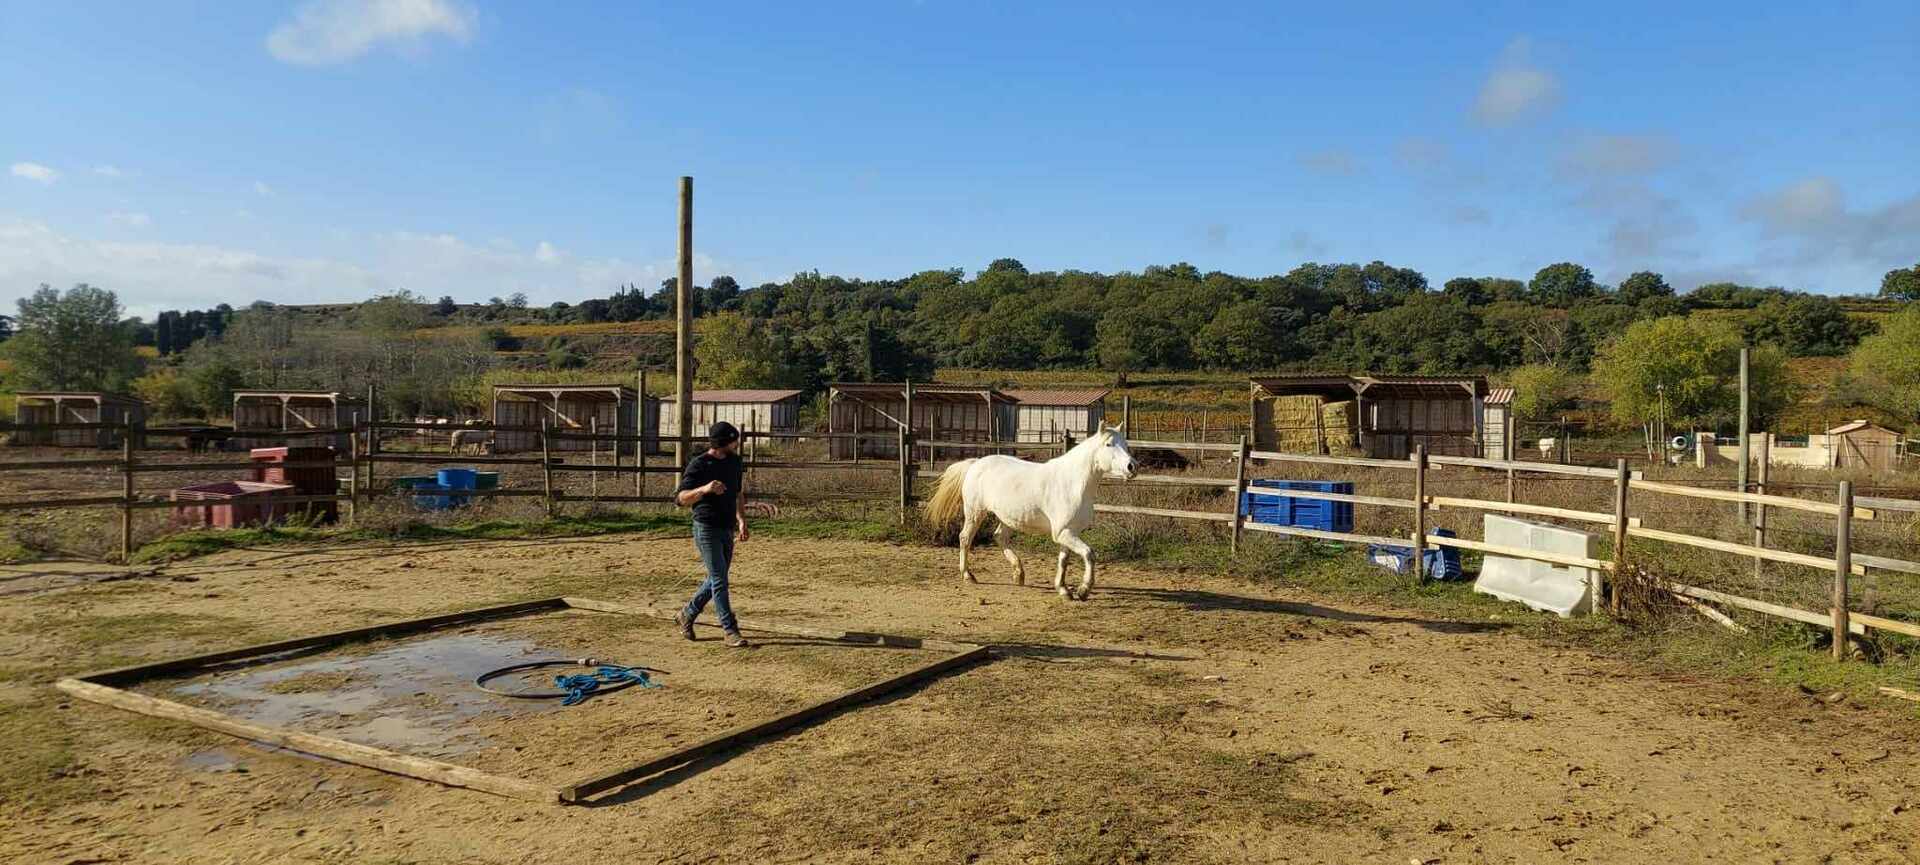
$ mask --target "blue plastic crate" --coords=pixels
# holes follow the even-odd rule
[[[1355,488],[1351,482],[1259,479],[1248,482],[1250,489],[1242,499],[1242,513],[1253,522],[1339,532],[1353,532],[1353,503],[1289,496],[1267,490],[1300,490],[1352,495]]]
[[[1428,547],[1424,554],[1426,577],[1433,580],[1450,581],[1463,579],[1464,573],[1459,549],[1452,547]],[[1368,562],[1397,573],[1407,573],[1412,567],[1413,552],[1411,546],[1375,545],[1368,546],[1366,554]],[[1445,528],[1433,528],[1431,534],[1444,537],[1454,537],[1455,533]]]

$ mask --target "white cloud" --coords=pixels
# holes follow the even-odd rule
[[[282,62],[298,65],[322,65],[342,63],[360,57],[384,42],[415,49],[437,34],[463,43],[470,39],[477,15],[472,9],[451,0],[310,0],[297,8],[292,19],[279,25],[267,36],[265,44],[271,55]]]
[[[1532,62],[1532,41],[1523,35],[1514,39],[1504,49],[1494,69],[1480,89],[1474,107],[1474,115],[1481,123],[1497,126],[1507,125],[1551,111],[1560,100],[1560,84],[1556,75]]]
[[[1351,176],[1359,173],[1361,166],[1356,156],[1349,151],[1336,148],[1329,148],[1300,154],[1297,158],[1298,163],[1308,170],[1318,174],[1335,177]]]
[[[1629,177],[1653,174],[1671,165],[1676,155],[1677,147],[1670,139],[1662,135],[1621,135],[1588,135],[1577,140],[1559,159],[1558,169],[1562,176],[1576,178]]]
[[[93,171],[96,175],[112,178],[121,178],[126,174],[116,166],[109,164],[94,166]]]
[[[12,176],[34,181],[46,185],[51,185],[61,177],[61,172],[50,167],[32,162],[15,162],[10,167],[10,172]]]
[[[560,258],[561,254],[559,250],[550,243],[544,240],[539,242],[534,253],[535,260],[544,263],[550,263]]]
[[[151,224],[151,219],[148,214],[139,212],[113,211],[104,215],[106,220],[117,225],[133,228],[145,228]]]
[[[1740,212],[1744,218],[1758,223],[1766,237],[1785,242],[1789,262],[1796,265],[1841,264],[1865,268],[1880,268],[1910,264],[1920,244],[1920,194],[1910,194],[1875,207],[1852,209],[1841,186],[1830,178],[1817,176],[1804,179],[1750,201]]]
[[[257,180],[252,183],[253,191],[257,194],[264,197],[269,197],[274,195],[274,189],[262,181]]]

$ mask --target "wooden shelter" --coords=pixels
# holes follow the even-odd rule
[[[745,432],[795,433],[799,431],[799,413],[806,391],[786,389],[718,389],[720,390],[693,390],[693,432],[696,437],[704,436],[709,426],[717,421],[728,421]],[[668,396],[659,399],[659,426],[661,436],[670,438],[678,436],[676,397]]]
[[[1402,460],[1420,444],[1426,444],[1431,455],[1483,456],[1484,400],[1489,390],[1485,379],[1477,377],[1334,375],[1307,374],[1251,378],[1252,435],[1255,449],[1331,452],[1330,441],[1349,435],[1359,456]],[[1301,397],[1318,398],[1310,423],[1314,443],[1307,444],[1298,427],[1282,425],[1275,404],[1298,402]],[[1347,420],[1343,428],[1327,425],[1326,416],[1338,406]]]
[[[17,393],[14,422],[19,425],[85,424],[145,425],[147,404],[134,397],[108,392],[29,391]],[[122,429],[104,427],[95,429],[18,430],[12,434],[11,443],[26,446],[81,447],[112,448],[122,446]],[[135,446],[142,446],[141,436],[135,435]]]
[[[1482,452],[1487,458],[1508,459],[1512,455],[1507,446],[1516,433],[1512,402],[1515,395],[1515,389],[1511,387],[1496,387],[1489,389],[1483,401],[1482,440]]]
[[[351,449],[352,429],[358,422],[371,419],[364,399],[336,392],[306,391],[240,390],[233,396],[234,446],[243,449],[258,447],[285,446],[294,447],[329,446],[344,454]],[[333,430],[328,434],[288,438],[247,438],[246,433],[291,432],[301,430]]]
[[[1834,467],[1863,469],[1873,472],[1890,471],[1897,463],[1901,436],[1896,432],[1866,420],[1856,420],[1827,430]]]
[[[626,435],[658,435],[660,426],[659,400],[649,397],[643,403],[634,388],[616,384],[499,384],[492,387],[492,419],[497,427],[539,428],[544,421],[553,431]],[[494,452],[500,454],[540,450],[540,435],[537,431],[501,429],[494,434]],[[613,450],[611,443],[596,443],[588,439],[554,438],[548,443],[551,451]],[[618,453],[626,455],[635,453],[634,443],[621,442]]]
[[[907,385],[902,383],[838,383],[830,386],[828,417],[830,433],[874,433],[880,436],[859,441],[857,450],[852,440],[833,439],[829,450],[834,459],[877,458],[898,458],[897,431],[910,422],[913,434],[922,441],[995,443],[1013,441],[1017,429],[1016,402],[1011,396],[987,386],[912,385],[912,418],[907,419]],[[962,458],[980,455],[963,448],[942,448],[941,455]]]
[[[1078,440],[1095,433],[1105,416],[1106,399],[1111,390],[1100,388],[1057,388],[1008,390],[1005,395],[1016,400],[1016,440],[1020,442],[1055,443],[1068,436]]]

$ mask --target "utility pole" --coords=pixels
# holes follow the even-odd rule
[[[693,235],[693,178],[684,175],[680,178],[679,207],[678,275],[676,289],[677,320],[676,331],[676,400],[675,407],[678,435],[675,452],[677,464],[683,466],[691,459],[692,425],[693,421],[692,382],[693,371],[691,290],[693,267],[692,239]]]

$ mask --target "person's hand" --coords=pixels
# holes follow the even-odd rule
[[[745,520],[740,520],[737,525],[736,541],[737,543],[749,541],[750,536],[750,532]]]
[[[703,491],[703,495],[720,495],[725,493],[727,489],[726,485],[720,480],[713,480],[704,486]]]

